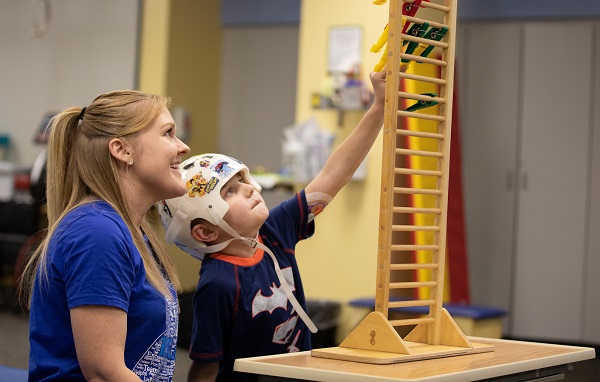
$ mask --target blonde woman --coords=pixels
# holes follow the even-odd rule
[[[30,346],[29,379],[37,381],[91,380],[96,381],[172,381],[177,339],[178,307],[176,291],[179,286],[173,263],[147,216],[153,205],[161,200],[182,195],[186,187],[178,171],[182,156],[189,152],[189,147],[176,137],[176,126],[168,108],[168,99],[157,95],[128,90],[100,94],[89,106],[68,108],[53,118],[48,146],[47,193],[48,234],[26,264],[20,288],[30,308]]]

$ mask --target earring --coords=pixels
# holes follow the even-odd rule
[[[132,166],[133,164],[133,160],[131,159],[128,163],[129,166]]]

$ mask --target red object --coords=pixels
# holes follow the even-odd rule
[[[414,17],[420,6],[420,5],[423,0],[415,0],[411,3],[405,3],[402,8],[402,13],[405,17],[406,16]],[[404,26],[401,33],[405,34],[407,30],[410,23],[410,22],[407,21]],[[429,0],[424,0],[427,1],[431,1]]]
[[[470,304],[468,261],[467,254],[463,197],[461,157],[459,113],[457,87],[455,86],[453,95],[452,118],[451,148],[449,178],[447,226],[447,259],[450,293],[450,303]],[[457,83],[455,72],[455,83]]]
[[[28,191],[30,188],[30,175],[26,173],[18,173],[18,172],[14,174],[14,189],[17,190]]]

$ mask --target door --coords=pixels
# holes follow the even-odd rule
[[[589,136],[592,112],[591,95],[593,84],[591,80],[593,27],[588,23],[546,22],[525,24],[524,34],[522,93],[522,134],[520,152],[520,189],[518,201],[515,276],[515,285],[512,308],[513,314],[511,333],[513,337],[570,341],[580,340],[583,308],[583,288],[588,170]]]

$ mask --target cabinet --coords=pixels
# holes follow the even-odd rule
[[[457,42],[457,58],[466,214],[471,288],[473,303],[494,305],[507,309],[509,314],[505,329],[505,335],[518,338],[590,343],[600,343],[600,329],[596,328],[600,313],[593,300],[600,291],[597,275],[600,270],[600,242],[594,237],[600,226],[600,181],[597,174],[600,170],[599,80],[600,68],[598,33],[600,23],[589,21],[524,22],[470,23],[461,25]]]

